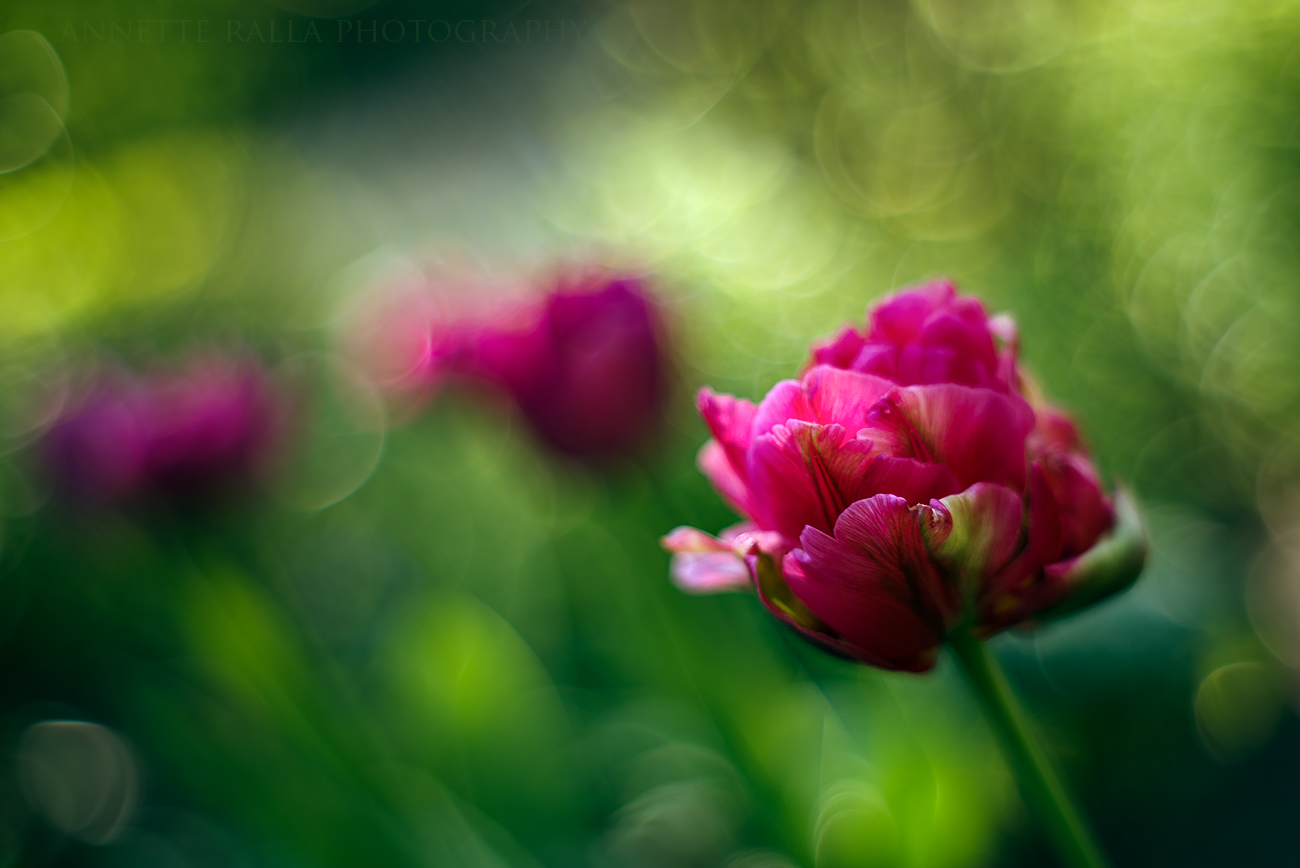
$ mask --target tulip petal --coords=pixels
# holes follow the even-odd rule
[[[850,437],[840,424],[818,425],[792,420],[756,438],[751,450],[748,476],[752,484],[751,503],[764,525],[796,539],[807,525],[828,532],[834,527],[837,517],[852,503],[882,492],[900,496],[910,504],[924,503],[959,490],[947,468],[910,459],[873,455],[871,442]]]
[[[882,340],[899,345],[912,341],[920,331],[928,317],[936,310],[951,304],[955,296],[955,289],[951,282],[942,280],[900,292],[881,301],[872,308],[869,317],[868,341]]]
[[[904,499],[888,494],[881,494],[850,504],[836,523],[833,537],[814,527],[805,528],[791,557],[799,569],[786,571],[790,589],[813,612],[853,648],[857,657],[889,668],[919,671],[932,664],[932,652],[944,634],[946,601],[934,598],[941,581],[926,549],[917,516]]]
[[[731,552],[732,548],[728,541],[690,526],[680,526],[661,538],[660,543],[662,548],[671,553],[692,553]]]
[[[853,326],[848,326],[833,338],[813,345],[811,349],[811,365],[828,365],[838,368],[852,368],[854,360],[863,347],[864,338]]]
[[[1005,486],[989,483],[977,483],[961,493],[942,498],[921,509],[921,529],[931,554],[963,592],[966,599],[975,603],[988,581],[1012,560],[1020,545],[1022,517],[1022,500],[1018,494]]]
[[[706,387],[699,391],[696,398],[696,404],[714,439],[720,446],[737,473],[744,474],[745,456],[750,444],[754,417],[758,408],[752,402],[729,395],[716,393]]]
[[[877,401],[893,389],[896,384],[875,375],[825,366],[818,366],[809,370],[804,376],[802,384],[811,414],[807,421],[825,424],[839,424],[854,433],[867,424],[868,414]]]
[[[782,380],[775,384],[759,404],[752,425],[752,433],[755,438],[769,431],[774,427],[792,419],[812,421],[812,413],[808,407],[802,384],[796,380]]]
[[[1112,508],[1103,494],[1096,472],[1088,458],[1081,454],[1047,453],[1041,460],[1045,476],[1059,510],[1062,540],[1062,554],[1069,556],[1078,555],[1090,548],[1113,522]]]
[[[1037,611],[1036,618],[1045,620],[1062,616],[1092,604],[1105,597],[1123,590],[1132,584],[1141,572],[1147,555],[1147,535],[1138,507],[1126,489],[1117,486],[1114,498],[1115,526],[1091,548],[1079,556],[1047,566],[1044,571],[1046,584],[1053,589],[1052,596],[1055,602]]]
[[[821,365],[810,368],[801,381],[788,380],[777,383],[759,406],[752,425],[752,432],[757,437],[790,420],[821,424],[839,424],[854,433],[867,423],[868,414],[879,399],[894,388],[894,384],[878,376]]]
[[[755,554],[760,550],[779,557],[795,546],[795,542],[777,533],[763,530],[751,522],[742,522],[724,529],[716,536],[689,526],[680,526],[659,540],[662,548],[671,553],[694,553],[729,552],[741,558]]]
[[[779,570],[773,558],[765,556],[751,559],[759,598],[771,612],[806,639],[835,655],[882,668],[922,673],[932,668],[937,658],[938,645],[905,660],[891,660],[879,657],[868,649],[856,646],[847,641],[813,613],[793,594],[787,581],[788,576],[799,582],[804,576],[803,570],[792,553],[785,556]]]
[[[1018,491],[1024,489],[1026,481],[1025,440],[1034,423],[1033,411],[1022,399],[989,390],[948,384],[895,388],[872,408],[868,427],[858,435],[875,443],[884,454],[945,464],[963,488],[982,481],[998,483]]]
[[[745,479],[728,458],[723,447],[715,439],[710,439],[702,446],[697,455],[697,467],[732,509],[742,515],[751,515],[751,510],[749,488]]]
[[[1040,452],[1054,451],[1067,452],[1081,451],[1084,447],[1077,426],[1068,413],[1050,406],[1035,403],[1036,422],[1034,434],[1034,441]]]
[[[978,308],[975,321],[969,314],[962,316],[960,310],[937,311],[928,318],[914,343],[908,346],[899,362],[897,381],[906,384],[922,384],[947,382],[980,387],[992,387],[997,369],[997,359],[995,346],[984,319],[982,307]],[[916,359],[905,362],[913,350],[919,355]]]
[[[1040,563],[1050,563],[1059,557],[1063,546],[1059,506],[1052,492],[1049,481],[1040,464],[1032,461],[1030,467],[1028,544],[1025,551],[1031,551]]]
[[[968,326],[977,327],[982,331],[987,330],[991,332],[989,322],[991,318],[978,298],[969,296],[959,297],[955,295],[955,287],[949,284],[953,289],[954,297],[946,312],[955,316]]]
[[[980,615],[980,623],[999,626],[1020,609],[1022,598],[1033,593],[1033,583],[1040,576],[1043,565],[1056,561],[1061,556],[1061,533],[1059,512],[1045,473],[1038,462],[1031,462],[1029,477],[1027,542],[1022,551],[989,583],[977,607]]]
[[[707,594],[752,589],[752,582],[749,569],[744,561],[733,552],[691,552],[683,551],[673,555],[670,565],[670,574],[676,587],[686,592],[696,594]]]
[[[670,575],[678,588],[689,593],[703,594],[752,589],[751,573],[744,556],[752,546],[752,541],[763,535],[751,524],[746,523],[731,527],[716,536],[689,526],[679,526],[660,540],[661,546],[673,554],[670,566]]]
[[[830,530],[839,514],[852,500],[846,498],[844,489],[851,486],[871,457],[871,444],[850,438],[842,425],[817,425],[790,419],[756,438],[750,453],[748,472],[753,482],[753,503],[759,523],[796,539],[806,524]]]
[[[889,344],[874,343],[864,345],[849,367],[853,370],[875,375],[888,379],[893,379],[897,370],[899,353],[897,348]]]

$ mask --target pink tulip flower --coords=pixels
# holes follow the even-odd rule
[[[664,538],[678,586],[697,593],[752,586],[766,606],[790,626],[835,651],[884,668],[924,672],[933,665],[944,636],[963,623],[979,637],[1014,624],[1063,613],[1125,587],[1136,577],[1145,556],[1145,539],[1134,506],[1123,493],[1108,497],[1069,417],[1034,399],[1017,367],[1015,325],[1006,317],[989,318],[977,299],[959,297],[949,282],[938,282],[889,296],[871,309],[865,334],[851,328],[812,350],[812,364],[799,379],[779,382],[759,404],[702,389],[696,403],[713,436],[700,451],[698,465],[724,499],[747,520],[717,537],[684,527]]]

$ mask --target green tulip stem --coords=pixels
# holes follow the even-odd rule
[[[1001,669],[984,644],[973,636],[968,627],[963,626],[949,634],[949,642],[977,697],[1016,777],[1025,801],[1038,815],[1065,865],[1075,868],[1108,868],[1108,863],[1076,807],[1057,776],[1040,744],[1031,731],[1028,722]]]

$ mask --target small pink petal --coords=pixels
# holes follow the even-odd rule
[[[955,295],[955,290],[951,282],[943,280],[901,291],[876,303],[870,311],[868,340],[879,340],[897,344],[905,343],[914,339],[928,318],[934,311],[951,303]]]
[[[750,589],[752,585],[749,569],[743,560],[730,552],[702,552],[680,551],[673,555],[670,566],[670,573],[674,582],[681,590],[695,594],[706,594]]]
[[[851,368],[855,359],[863,348],[864,338],[854,327],[848,326],[833,338],[824,342],[814,344],[811,351],[812,365],[828,365],[838,368]]]
[[[730,552],[732,548],[731,543],[690,526],[680,526],[661,538],[660,543],[663,548],[669,552],[678,553]]]

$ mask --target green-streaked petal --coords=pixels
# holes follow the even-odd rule
[[[928,550],[950,578],[957,583],[968,602],[977,599],[985,582],[1005,566],[1015,555],[1020,543],[1023,506],[1019,495],[1007,487],[991,483],[977,483],[960,493],[943,498],[922,509],[922,531]]]

